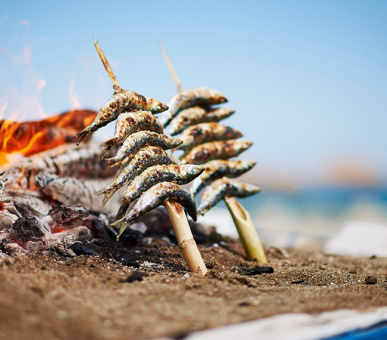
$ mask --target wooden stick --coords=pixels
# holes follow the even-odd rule
[[[182,92],[182,88],[176,73],[172,64],[166,52],[162,43],[160,42],[159,44],[165,60],[168,66],[170,72],[172,76],[177,87],[178,92]]]
[[[207,272],[207,269],[198,248],[194,239],[185,214],[182,206],[174,201],[169,200],[164,202],[164,205],[168,212],[181,252],[191,272],[198,273],[204,276]]]
[[[94,44],[96,48],[98,53],[107,73],[113,84],[113,89],[114,87],[115,92],[121,92],[122,90],[108,62],[104,54],[104,53],[96,40],[94,38]]]
[[[263,248],[256,231],[250,216],[247,210],[233,197],[226,197],[225,201],[228,208],[235,224],[238,232],[248,260],[253,260],[255,259],[262,263],[267,263],[267,259]]]

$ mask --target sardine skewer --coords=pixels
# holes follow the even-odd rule
[[[113,146],[121,143],[126,137],[135,132],[143,130],[153,131],[159,133],[163,132],[163,127],[157,119],[151,112],[143,111],[137,111],[135,112],[127,112],[120,115],[117,120],[116,124],[115,133],[114,137],[101,144],[102,149],[106,152],[110,150]]]
[[[108,169],[117,165],[125,158],[129,156],[134,157],[135,153],[140,149],[146,146],[157,146],[162,148],[165,150],[177,147],[182,144],[182,140],[175,138],[170,137],[166,135],[150,131],[140,131],[132,134],[124,141],[121,147],[117,153],[115,157],[110,158],[106,160],[108,164]]]
[[[193,198],[191,194],[177,184],[169,183],[164,183],[166,187],[164,191],[155,192],[154,195],[146,195],[147,192],[153,190],[163,183],[158,183],[142,195],[134,206],[139,208],[135,211],[131,210],[127,217],[131,214],[139,215],[148,211],[157,206],[154,199],[165,205],[171,218],[173,228],[183,256],[187,263],[189,270],[199,274],[205,275],[207,271],[206,267],[194,240],[183,208],[178,202],[184,205],[194,220],[196,220],[196,206]],[[114,183],[110,186],[97,194],[105,194],[104,202],[106,202],[109,198],[119,187],[128,182],[145,170],[148,167],[159,163],[154,159],[158,157],[161,164],[181,163],[172,156],[168,157],[165,152],[161,147],[148,146],[140,149],[134,157],[129,154],[120,161],[121,167],[120,171]],[[157,113],[152,110],[143,107],[127,110],[121,108],[105,117],[96,122],[77,135],[79,142],[86,136],[96,130],[99,126],[115,119],[123,112],[127,112],[145,110]],[[106,60],[97,43],[96,45],[97,49],[113,83],[117,95],[123,93]],[[126,133],[124,137],[116,143],[121,143],[130,134]],[[167,109],[165,105],[162,109]],[[138,205],[143,202],[142,206]]]
[[[122,203],[118,213],[117,214],[116,219],[121,219],[126,212],[130,203],[139,197],[143,193],[158,183],[163,182],[168,182],[183,185],[188,183],[198,176],[204,171],[204,167],[196,165],[183,165],[181,166],[172,164],[170,165],[157,165],[150,167],[144,171],[138,176],[134,178],[125,191],[122,198]]]
[[[257,259],[265,264],[267,260],[261,244],[248,212],[236,201],[235,197],[224,197],[238,231],[241,240],[246,252],[248,259]],[[167,129],[167,133],[175,135],[181,132],[187,127],[199,123],[212,121],[216,122],[220,120],[218,115],[214,115],[213,120],[205,114],[208,109],[204,108],[200,110],[197,108],[182,110],[176,115],[177,110],[173,107],[175,103],[171,101],[170,110],[163,115],[165,118],[163,122]],[[194,157],[187,157],[187,152],[183,157],[183,163],[201,163],[200,159],[204,162],[211,159],[222,158],[231,158],[233,150],[228,150],[227,152],[223,152],[213,145],[212,148],[203,148],[199,145],[196,153],[188,153],[188,156],[196,156]],[[219,169],[213,179],[207,174],[200,176],[209,183],[223,172]],[[167,62],[179,89],[179,84],[172,66],[168,58]],[[203,183],[196,179],[199,187]],[[194,186],[193,191],[200,189]],[[219,139],[214,136],[213,140]],[[194,140],[191,146],[196,143]]]

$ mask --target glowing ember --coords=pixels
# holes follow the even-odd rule
[[[90,124],[94,119],[97,113],[90,110],[73,110],[62,114],[50,117],[46,119],[38,121],[17,122],[10,120],[0,120],[0,166],[10,162],[16,157],[12,157],[16,154],[20,154],[24,156],[29,156],[36,153],[50,149],[68,142],[75,142],[72,136]]]

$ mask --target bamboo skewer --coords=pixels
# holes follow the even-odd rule
[[[165,60],[176,85],[178,92],[182,92],[182,90],[183,90],[176,73],[172,63],[171,62],[166,52],[162,43],[160,42],[159,44]]]
[[[99,55],[104,67],[107,72],[109,77],[111,80],[113,84],[113,88],[115,91],[116,92],[121,92],[122,90],[111,68],[109,63],[106,58],[104,53],[96,40],[94,38],[94,44],[97,51]]]
[[[248,260],[256,260],[262,263],[267,263],[267,259],[262,245],[248,211],[237,201],[235,197],[226,197],[224,200],[232,217]],[[160,47],[171,74],[179,92],[183,91],[176,73],[172,64],[166,52],[162,43],[160,43]]]
[[[202,258],[198,248],[194,239],[185,214],[183,209],[181,205],[176,202],[168,200],[163,204],[167,210],[172,223],[173,228],[182,254],[191,272],[198,273],[204,276],[207,272],[207,269]]]
[[[248,260],[257,260],[262,263],[267,263],[267,259],[263,248],[259,238],[257,234],[253,223],[249,213],[236,199],[235,197],[226,197],[224,200],[228,208],[238,232],[240,239],[245,251]]]
[[[182,255],[185,260],[190,271],[204,276],[207,272],[207,269],[194,239],[183,207],[178,203],[172,200],[165,200],[164,205],[167,210],[180,248]],[[122,90],[101,48],[96,40],[93,41],[102,62],[113,84],[113,88],[117,92],[123,91]],[[122,233],[124,229],[119,232],[117,236],[117,241]],[[176,80],[178,83],[177,77]]]

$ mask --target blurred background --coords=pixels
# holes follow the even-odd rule
[[[207,86],[219,89],[230,99],[227,105],[237,112],[224,122],[243,132],[246,139],[254,142],[254,146],[239,157],[256,160],[259,164],[244,178],[261,186],[261,194],[241,201],[251,214],[263,241],[273,246],[319,247],[346,227],[353,225],[387,230],[387,98],[387,3],[382,1],[197,1],[188,3],[179,1],[117,1],[113,2],[93,1],[14,1],[0,4],[0,113],[3,119],[36,120],[74,108],[88,108],[98,110],[112,94],[111,84],[93,46],[93,38],[99,41],[122,87],[167,102],[177,92],[159,48],[159,41],[163,43],[184,88]],[[221,204],[202,219],[221,227],[223,232],[234,235],[235,231],[225,206]],[[105,141],[113,132],[113,126],[98,131],[97,138]]]

